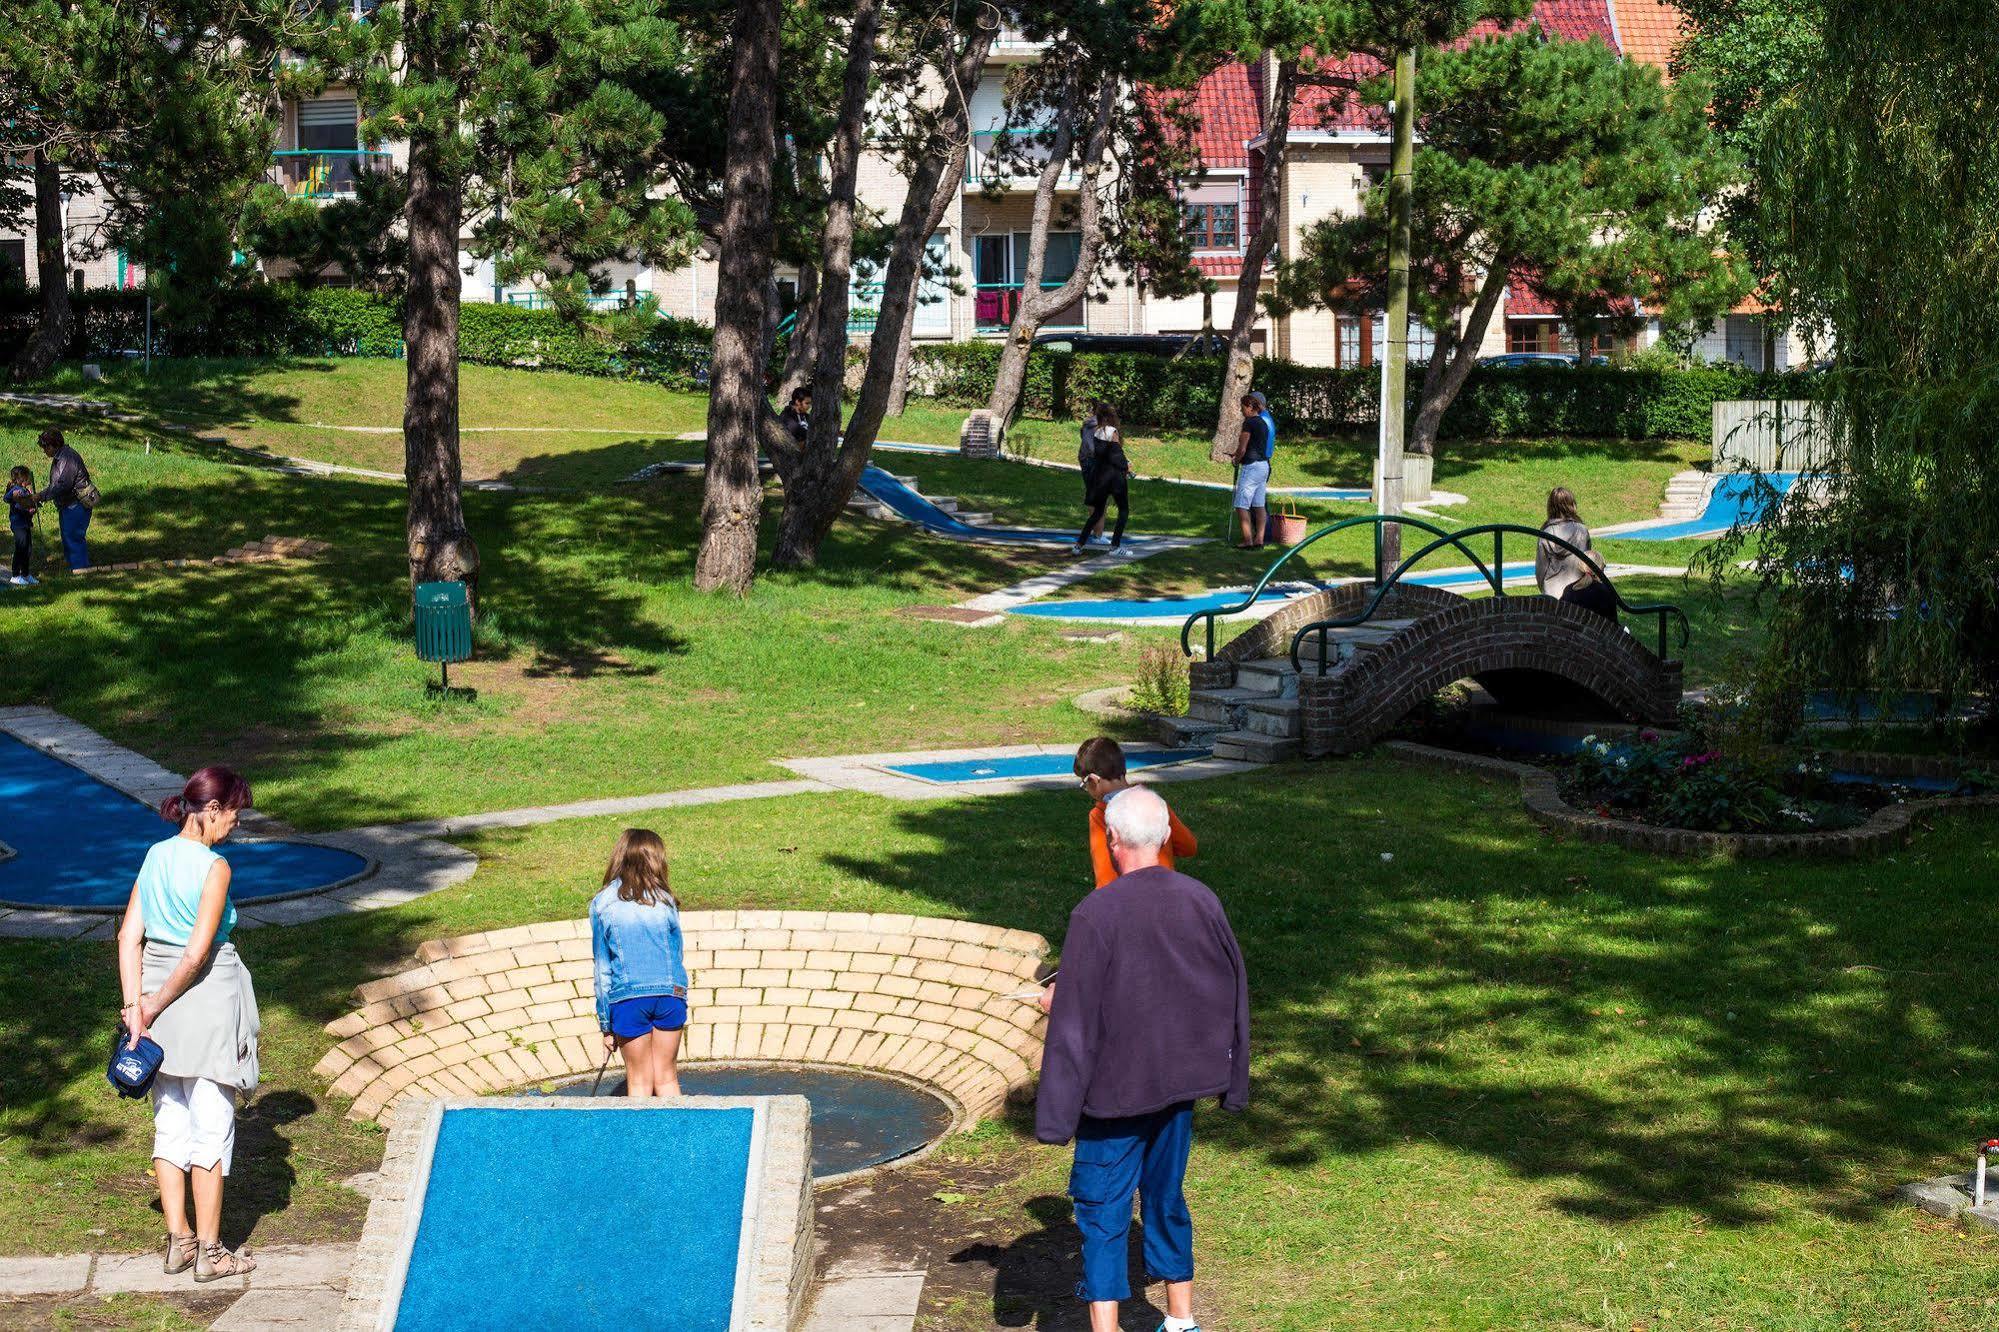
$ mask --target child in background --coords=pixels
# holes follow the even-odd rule
[[[31,574],[33,515],[38,505],[34,492],[32,471],[24,465],[11,468],[4,496],[13,543],[10,583],[17,586],[33,586],[39,582]]]
[[[596,1014],[607,1050],[621,1050],[626,1070],[627,1097],[663,1097],[680,1095],[676,1059],[688,1017],[686,1001],[688,982],[677,902],[668,885],[667,858],[663,840],[651,830],[627,829],[621,834],[607,868],[602,889],[590,903]]]
[[[1105,808],[1118,794],[1130,787],[1124,753],[1118,743],[1107,737],[1094,737],[1078,748],[1073,769],[1083,789],[1092,797],[1093,804],[1089,818],[1090,851],[1096,887],[1101,888],[1117,877],[1105,835]],[[1177,858],[1193,857],[1199,851],[1196,838],[1169,809],[1170,836],[1159,852],[1159,865],[1173,869]]]

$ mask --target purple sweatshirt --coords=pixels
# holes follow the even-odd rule
[[[1241,1111],[1248,1102],[1249,1034],[1247,978],[1241,954],[1219,899],[1204,884],[1173,870],[1151,867],[1130,872],[1092,893],[1072,912],[1047,1032],[1036,1113],[1036,1137],[1055,1145],[1073,1138],[1081,1117],[1104,1119],[1140,1115],[1217,1094],[1224,1110]]]

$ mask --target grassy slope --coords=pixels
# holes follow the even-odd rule
[[[684,481],[561,496],[468,494],[467,505],[486,558],[477,660],[452,675],[480,692],[473,703],[430,700],[407,642],[400,487],[388,482],[290,477],[210,460],[213,448],[164,437],[148,455],[138,433],[103,427],[73,431],[107,495],[91,532],[100,562],[213,554],[268,532],[328,539],[337,549],[323,561],[153,574],[103,574],[8,595],[8,638],[33,648],[9,659],[0,702],[53,705],[180,769],[226,760],[250,772],[266,809],[316,828],[784,776],[774,758],[909,746],[1083,737],[1090,723],[1066,701],[1079,690],[1124,679],[1126,646],[1070,643],[1055,627],[1020,620],[979,632],[897,616],[900,607],[951,601],[1031,575],[1054,558],[911,539],[904,527],[843,523],[819,572],[767,577],[747,602],[699,596],[688,587],[700,488]],[[0,409],[0,433],[29,438],[39,418]]]
[[[1974,1328],[1990,1320],[1992,1238],[1969,1240],[1887,1200],[1895,1183],[1961,1164],[1964,1142],[1999,1114],[1999,1060],[1985,1036],[1999,978],[1958,947],[1962,909],[1999,870],[1999,819],[1942,822],[1893,861],[1813,866],[1681,863],[1552,840],[1525,820],[1510,787],[1373,758],[1172,787],[1173,803],[1205,839],[1196,869],[1224,895],[1250,963],[1255,1007],[1255,1105],[1241,1120],[1203,1110],[1191,1185],[1204,1269],[1232,1328]],[[348,1123],[308,1072],[357,978],[399,963],[421,938],[581,913],[616,823],[598,820],[481,836],[482,869],[470,883],[394,911],[245,937],[266,1017],[266,1091],[245,1126],[230,1219],[262,1242],[351,1234],[364,1205],[334,1181],[373,1164],[380,1134]],[[1058,935],[1083,880],[1080,800],[1059,793],[903,806],[844,794],[662,813],[686,903],[958,914]],[[13,1090],[0,1144],[0,1216],[7,1249],[142,1246],[157,1228],[144,1187],[145,1111],[103,1093],[95,1034],[116,993],[105,946],[0,942],[0,1079]],[[996,1245],[1037,1230],[1064,1181],[1063,1154],[1029,1146],[1017,1121],[952,1145],[954,1156],[1016,1164],[1018,1179],[977,1203],[977,1227]]]

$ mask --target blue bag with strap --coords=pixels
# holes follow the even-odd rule
[[[123,1098],[136,1099],[146,1096],[163,1063],[164,1053],[162,1047],[149,1036],[140,1038],[135,1048],[130,1046],[130,1033],[122,1022],[117,1027],[107,1069],[107,1079]]]

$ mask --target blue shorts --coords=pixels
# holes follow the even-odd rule
[[[1233,505],[1237,509],[1251,509],[1264,507],[1271,465],[1267,459],[1243,464],[1238,469]]]
[[[685,999],[670,995],[640,996],[610,1005],[611,1033],[623,1041],[643,1037],[653,1030],[680,1031],[687,1025],[688,1013]]]

